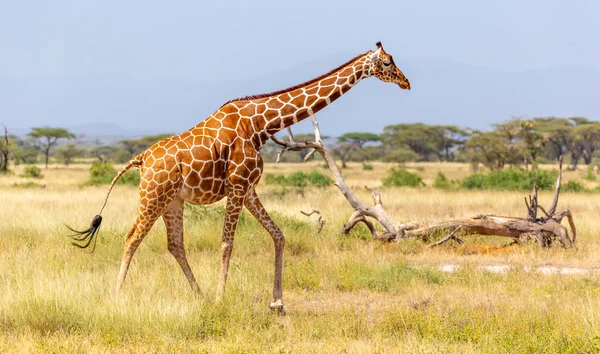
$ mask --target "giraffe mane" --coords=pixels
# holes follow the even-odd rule
[[[324,74],[305,82],[283,89],[267,93],[252,95],[245,96],[229,100],[222,105],[221,108],[228,104],[239,101],[244,101],[258,99],[286,93],[311,84],[321,80],[335,72],[340,70],[358,59],[371,52],[372,51],[368,51],[353,58],[347,62]]]

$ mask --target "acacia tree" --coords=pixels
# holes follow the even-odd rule
[[[118,146],[103,145],[105,146],[99,146],[92,149],[88,152],[88,156],[96,158],[102,163],[106,162],[111,160],[117,163],[125,163],[131,159],[131,153]]]
[[[4,173],[8,172],[8,166],[9,156],[12,150],[13,146],[9,137],[8,133],[8,129],[3,125],[4,131],[4,135],[2,139],[0,139],[0,173]]]
[[[580,154],[584,161],[587,165],[591,164],[593,155],[600,147],[600,123],[596,122],[592,122],[584,118],[578,118],[586,121],[575,121],[577,124],[573,130],[573,137],[574,147]],[[570,118],[574,120],[577,118]]]
[[[479,163],[483,163],[488,168],[492,170],[501,169],[508,163],[511,164],[519,162],[519,154],[516,146],[514,142],[514,136],[508,134],[502,130],[496,130],[488,132],[483,132],[474,130],[471,136],[464,144],[462,148],[463,152],[472,165],[475,171]]]
[[[536,123],[537,128],[547,141],[549,147],[546,151],[546,157],[556,159],[561,155],[570,155],[571,159],[571,170],[576,170],[579,162],[582,157],[586,164],[592,163],[592,156],[600,147],[600,123],[589,120],[583,117],[560,118],[554,117],[543,117],[532,120]]]
[[[517,118],[510,121],[497,125],[496,126],[499,130],[505,132],[510,141],[514,141],[514,144],[518,152],[523,158],[526,170],[528,169],[528,165],[531,164],[532,168],[536,168],[536,160],[539,154],[543,153],[546,141],[541,133],[537,129],[536,121]]]
[[[443,126],[436,126],[438,125],[427,128],[430,133],[430,138],[438,156],[439,160],[452,161],[452,151],[458,147],[462,146],[470,134],[468,132],[453,125]]]
[[[554,159],[558,160],[561,155],[566,155],[569,150],[572,146],[574,123],[568,119],[564,118],[550,117],[539,117],[533,119],[539,132],[547,143],[546,148],[546,157],[550,159]]]
[[[84,150],[76,148],[76,144],[69,144],[65,146],[56,150],[56,156],[67,166],[72,162],[74,158],[82,156],[84,152]]]
[[[59,139],[70,139],[75,138],[75,135],[67,130],[62,128],[40,127],[34,127],[28,135],[32,138],[36,139],[40,147],[43,151],[45,156],[45,167],[48,168],[49,156],[51,148],[55,146]]]
[[[381,137],[377,134],[366,132],[352,132],[341,135],[337,139],[337,144],[333,148],[333,153],[341,159],[343,169],[347,167],[347,162],[351,156],[354,152],[363,148],[367,143],[372,142],[376,142],[381,141]]]
[[[430,126],[422,123],[404,123],[402,124],[391,125],[384,127],[382,138],[383,142],[387,150],[395,150],[408,148],[417,154],[417,160],[424,161],[428,159],[428,156],[436,152],[431,139]]]
[[[158,135],[145,136],[139,139],[121,140],[120,143],[124,149],[128,151],[132,157],[147,149],[155,143],[173,135],[174,134],[156,134]]]

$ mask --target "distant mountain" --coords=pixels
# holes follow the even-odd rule
[[[123,128],[117,124],[103,123],[91,123],[87,124],[83,124],[67,126],[70,131],[77,135],[89,136],[92,137],[115,136],[120,136],[137,135],[136,133]]]
[[[397,86],[370,79],[360,84],[332,105],[317,115],[324,134],[335,136],[350,131],[365,131],[380,132],[385,125],[419,121],[431,124],[453,124],[465,127],[484,128],[514,116],[583,116],[593,119],[600,119],[600,101],[597,96],[600,85],[600,72],[586,66],[560,66],[539,70],[515,73],[461,64],[439,59],[408,59],[397,58],[396,62],[412,83],[412,91],[402,91]],[[29,127],[44,125],[70,127],[73,131],[90,136],[99,135],[133,136],[163,132],[180,132],[195,125],[231,98],[281,89],[311,79],[352,58],[353,54],[340,54],[247,80],[206,81],[193,79],[134,78],[116,75],[82,77],[40,78],[16,78],[0,77],[0,121],[13,130],[27,132]],[[297,130],[302,133],[310,130],[310,125],[302,122]]]

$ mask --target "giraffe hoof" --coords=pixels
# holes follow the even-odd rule
[[[279,299],[274,302],[270,303],[269,308],[274,311],[277,315],[284,316],[286,313],[284,308],[283,301],[280,299]]]

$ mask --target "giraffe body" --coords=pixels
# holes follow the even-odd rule
[[[111,188],[124,171],[132,166],[140,166],[140,208],[138,216],[126,237],[124,254],[117,284],[117,290],[121,289],[133,254],[156,220],[162,216],[167,230],[168,248],[180,265],[192,288],[201,292],[187,261],[183,244],[183,215],[184,201],[193,204],[210,204],[227,197],[221,252],[221,268],[218,293],[224,292],[236,226],[242,208],[246,207],[273,238],[275,249],[275,275],[272,308],[283,310],[282,291],[282,275],[284,236],[263,207],[255,191],[263,170],[263,162],[259,152],[268,139],[279,131],[312,115],[340,97],[362,79],[373,76],[383,81],[395,83],[404,89],[410,89],[409,82],[395,65],[391,56],[378,44],[378,49],[361,55],[326,74],[303,84],[272,93],[235,99],[226,103],[206,119],[186,132],[165,139],[155,144],[127,164],[114,179]],[[79,233],[78,241],[93,238],[99,226],[99,222],[89,229]]]

